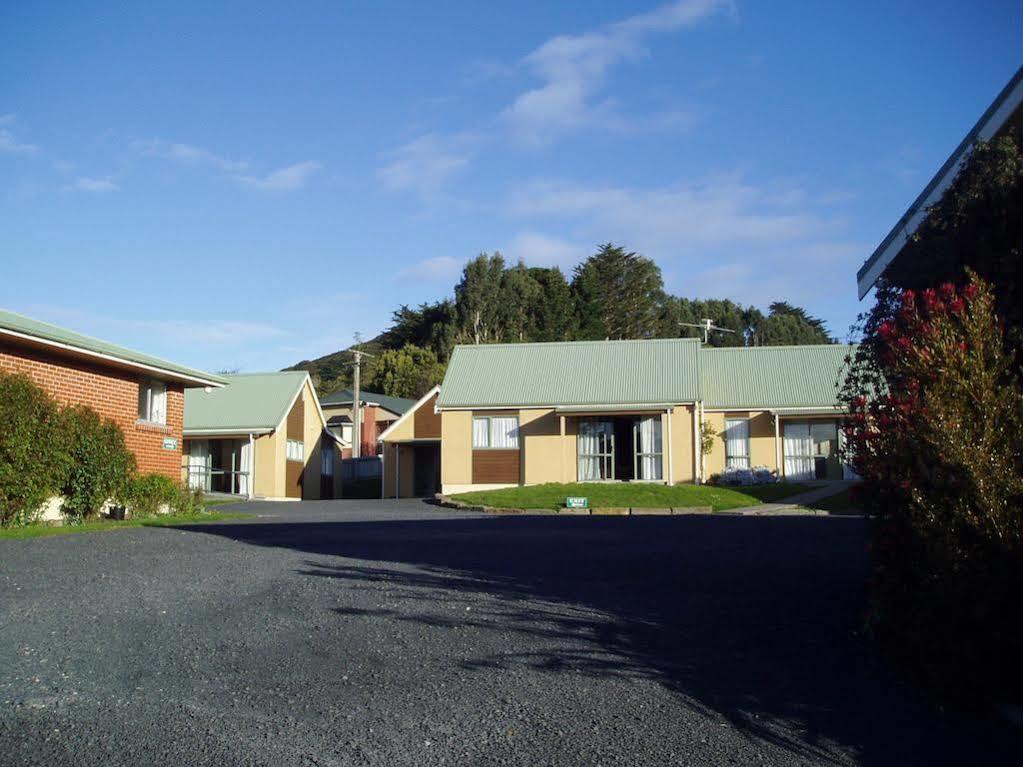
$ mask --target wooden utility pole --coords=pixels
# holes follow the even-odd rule
[[[362,352],[353,349],[354,358],[353,381],[353,406],[352,413],[353,427],[352,454],[353,458],[361,458],[361,442],[362,438],[361,421],[362,414],[361,409],[360,382]]]

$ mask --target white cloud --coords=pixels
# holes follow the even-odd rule
[[[506,247],[501,249],[510,262],[523,261],[530,266],[557,266],[567,273],[576,265],[596,250],[593,246],[570,241],[565,239],[532,231],[527,231],[517,234]]]
[[[100,178],[80,177],[72,183],[65,186],[64,189],[68,191],[81,191],[91,193],[105,193],[119,190],[119,186],[109,177]]]
[[[467,145],[472,141],[467,137],[443,137],[436,134],[426,134],[390,152],[390,162],[378,170],[378,178],[387,189],[398,191],[415,191],[424,195],[433,194],[453,175],[467,166],[473,156]]]
[[[15,120],[15,114],[11,113],[0,115],[0,125],[5,125],[12,124]]]
[[[432,281],[449,280],[457,276],[464,266],[466,260],[447,256],[442,256],[426,259],[399,271],[396,278],[404,280],[427,280]]]
[[[654,33],[663,33],[694,25],[732,7],[730,0],[679,0],[602,28],[575,35],[561,35],[548,40],[524,58],[523,65],[541,80],[542,84],[521,94],[500,114],[521,141],[531,144],[544,144],[573,129],[602,120],[618,123],[625,119],[613,115],[610,101],[598,97],[609,69],[624,60],[637,58],[647,53],[643,43],[645,37]]]
[[[741,243],[752,244],[786,241],[834,230],[838,221],[808,212],[805,208],[779,204],[785,202],[735,176],[716,176],[705,181],[649,190],[558,181],[542,181],[525,185],[514,191],[508,204],[508,210],[515,215],[537,218],[559,218],[599,223],[602,238],[622,239],[632,242],[668,243],[686,252],[693,252],[704,246]]]
[[[159,157],[185,164],[196,165],[211,167],[230,173],[235,173],[245,170],[248,166],[248,162],[229,159],[204,148],[188,144],[157,139],[142,141],[136,141],[132,143],[132,149],[140,154]]]
[[[320,169],[321,165],[315,161],[304,161],[278,169],[264,176],[239,175],[235,176],[236,180],[244,186],[261,191],[281,192],[297,190],[303,188],[313,173]]]
[[[38,154],[40,150],[38,146],[34,144],[20,142],[11,131],[4,129],[0,129],[0,152],[5,152],[11,154],[30,156]],[[12,115],[5,115],[5,122],[10,121],[6,118],[14,119]]]

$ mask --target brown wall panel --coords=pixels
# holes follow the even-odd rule
[[[472,484],[491,484],[520,483],[520,451],[516,449],[504,450],[494,449],[474,450],[472,454]]]
[[[441,418],[440,414],[435,412],[434,408],[437,398],[436,393],[432,398],[419,407],[415,412],[413,416],[414,426],[414,438],[419,439],[435,438],[439,439],[441,435]]]
[[[304,468],[304,463],[297,461],[286,461],[286,497],[291,498],[302,498],[302,480]]]
[[[304,398],[300,395],[296,400],[294,405],[288,415],[286,428],[287,438],[293,440],[304,441]]]

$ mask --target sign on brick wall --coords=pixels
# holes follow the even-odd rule
[[[162,446],[164,450],[178,450],[178,442],[177,438],[169,437],[165,437],[162,442]]]

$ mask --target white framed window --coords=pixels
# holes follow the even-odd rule
[[[150,378],[142,378],[139,384],[138,407],[138,414],[139,420],[156,424],[165,425],[167,408],[166,404],[167,394],[166,384],[162,381]]]
[[[472,445],[474,449],[519,449],[519,435],[518,418],[513,416],[482,416],[473,418]]]
[[[286,443],[286,456],[288,461],[304,461],[304,443],[300,440],[294,440],[288,439]]]
[[[750,469],[749,420],[744,418],[742,419],[725,419],[725,441],[726,469]]]
[[[634,474],[637,479],[644,480],[663,480],[663,453],[662,424],[660,416],[651,416],[637,419],[633,424],[634,434]]]

